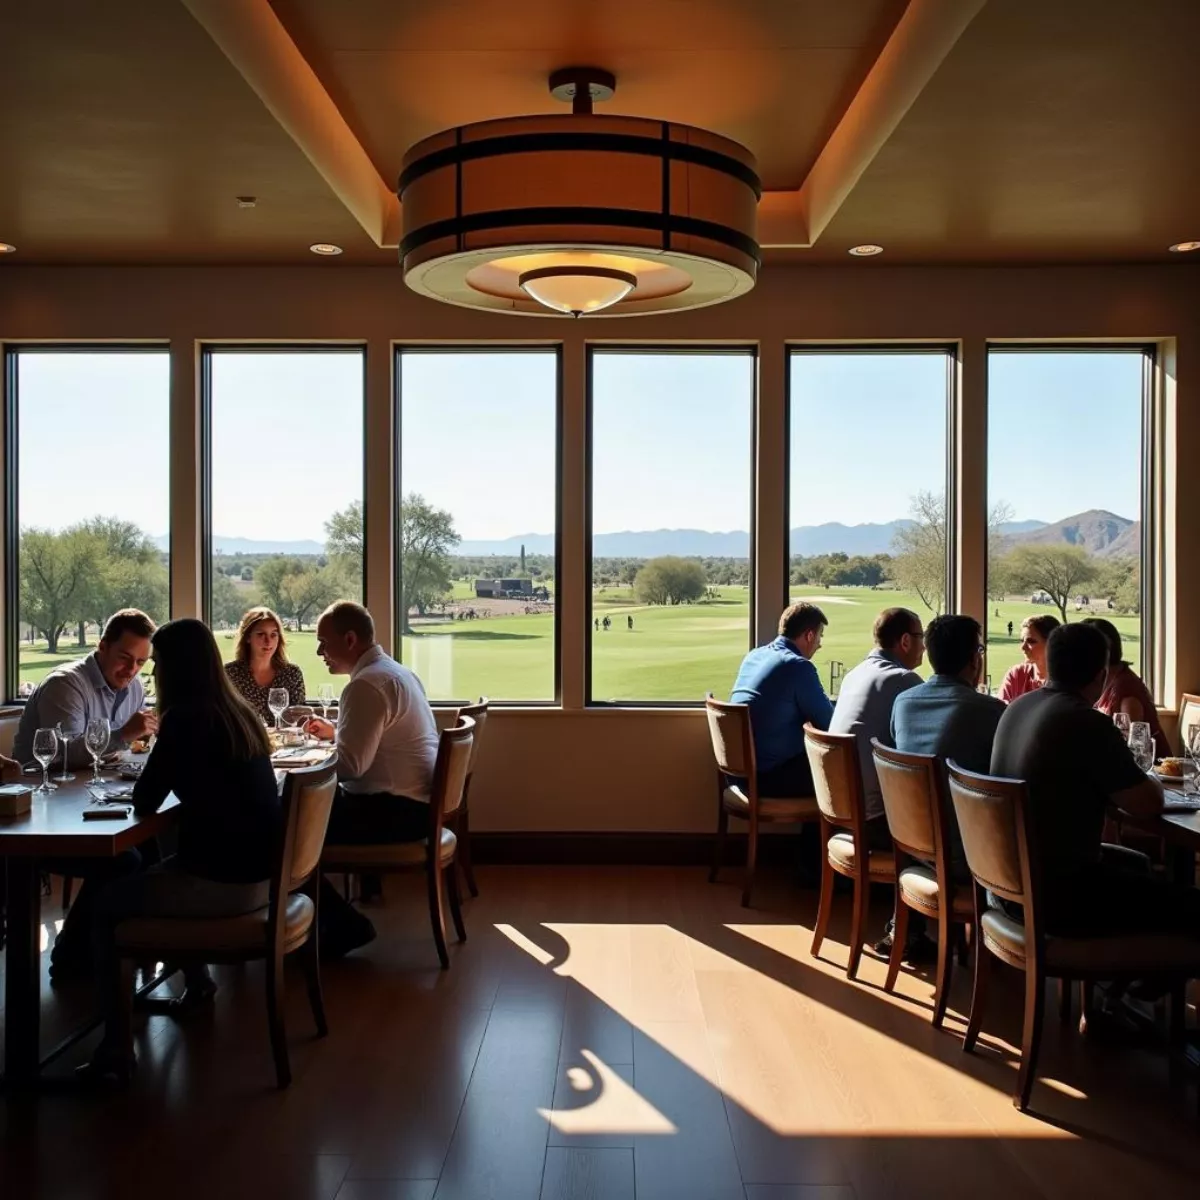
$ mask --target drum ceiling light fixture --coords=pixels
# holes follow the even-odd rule
[[[402,203],[403,233],[399,251],[406,284],[421,295],[465,307],[536,316],[628,316],[692,309],[731,300],[753,288],[761,258],[756,238],[756,209],[762,191],[753,155],[735,142],[702,129],[643,118],[596,116],[592,105],[614,95],[615,77],[596,68],[569,68],[550,76],[551,95],[572,105],[572,112],[494,120],[450,129],[415,144],[405,156],[397,190]]]

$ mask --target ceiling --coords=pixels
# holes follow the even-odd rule
[[[848,246],[875,241],[886,254],[858,265],[923,262],[1180,261],[1166,246],[1200,236],[1200,159],[1191,150],[1200,79],[1193,60],[1200,35],[1200,0],[986,0],[866,160],[810,247],[767,250],[768,261],[845,262]],[[333,242],[346,252],[327,263],[395,264],[396,250],[369,234],[190,8],[177,0],[12,0],[6,7],[0,91],[0,238],[19,248],[0,263],[312,263],[311,242]],[[391,189],[408,145],[448,125],[555,108],[544,81],[555,67],[591,62],[615,72],[619,89],[605,110],[701,125],[742,142],[756,154],[766,191],[797,193],[824,149],[853,123],[842,119],[896,30],[908,0],[272,0],[271,9],[345,123],[345,138]],[[928,10],[966,0],[917,0]],[[255,208],[238,208],[243,195],[258,197]]]

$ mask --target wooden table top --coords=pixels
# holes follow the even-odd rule
[[[39,857],[112,857],[153,837],[176,821],[178,801],[170,795],[158,812],[147,817],[130,816],[126,819],[83,820],[82,811],[94,803],[87,789],[91,771],[81,769],[73,782],[58,784],[58,790],[47,796],[34,793],[30,811],[17,817],[0,817],[0,856]]]

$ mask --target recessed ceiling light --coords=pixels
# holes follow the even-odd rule
[[[256,207],[257,199],[255,196],[236,196],[237,206],[241,209],[250,209]]]
[[[1182,253],[1191,251],[1200,250],[1200,241],[1194,240],[1177,243],[1172,245],[1168,248],[1172,252]]]
[[[847,252],[853,256],[864,257],[877,255],[883,252],[883,247],[875,244],[865,244],[852,247]]]
[[[11,254],[16,252],[16,246],[5,242],[0,242],[0,254]]]
[[[310,251],[318,255],[329,256],[340,255],[343,251],[341,247],[330,243],[317,243],[310,246]]]

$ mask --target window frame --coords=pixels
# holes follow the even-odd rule
[[[1156,386],[1160,347],[1158,343],[1141,339],[1124,342],[1107,340],[1095,342],[1065,341],[1059,342],[999,340],[988,339],[985,346],[987,371],[985,434],[989,438],[984,487],[990,473],[991,359],[993,354],[1140,354],[1142,358],[1139,428],[1139,495],[1141,531],[1139,554],[1140,613],[1138,674],[1147,687],[1156,706],[1161,706],[1163,681],[1160,677],[1156,621],[1156,568],[1160,558],[1160,533],[1155,498],[1155,455],[1161,432],[1157,415]],[[984,562],[985,597],[988,565],[986,552]],[[990,489],[985,498],[985,513],[990,505]]]
[[[758,432],[761,397],[760,365],[761,347],[756,343],[747,341],[690,343],[631,343],[599,341],[585,344],[585,438],[584,571],[585,621],[584,708],[602,710],[639,709],[701,709],[705,700],[636,700],[632,699],[598,700],[593,697],[593,664],[594,620],[593,601],[595,444],[594,439],[595,400],[594,367],[596,357],[608,354],[642,355],[656,357],[675,355],[690,357],[717,356],[748,356],[752,364],[752,391],[750,409],[750,462],[748,524],[749,581],[748,592],[747,652],[756,645],[758,469]]]
[[[19,494],[19,404],[18,362],[21,354],[165,354],[168,362],[168,384],[166,400],[168,408],[168,509],[167,518],[168,592],[168,618],[172,613],[174,590],[174,526],[170,489],[170,455],[175,433],[171,401],[173,357],[170,341],[127,341],[11,342],[3,344],[3,414],[4,461],[3,526],[5,539],[4,592],[5,705],[23,707],[27,699],[18,695],[20,665],[19,660],[20,587],[19,564],[20,532]]]
[[[785,458],[783,503],[785,508],[783,559],[784,565],[781,610],[790,604],[790,534],[792,526],[792,426],[793,406],[792,365],[794,358],[808,354],[857,356],[874,355],[896,356],[941,354],[945,360],[946,375],[944,441],[944,508],[946,527],[946,543],[944,592],[947,611],[954,611],[962,600],[955,595],[955,569],[959,556],[961,531],[958,524],[955,499],[958,482],[956,448],[959,436],[957,416],[959,342],[936,341],[811,343],[791,341],[785,347],[785,363],[784,448]]]
[[[402,384],[402,355],[407,354],[457,354],[480,355],[511,354],[553,354],[555,364],[554,443],[554,556],[555,599],[553,615],[553,665],[552,698],[536,700],[488,698],[490,708],[523,709],[527,708],[550,709],[562,707],[562,584],[563,506],[564,350],[561,342],[423,342],[397,341],[392,344],[392,398],[394,441],[393,452],[393,588],[393,637],[397,661],[403,662],[402,615],[402,567],[400,505],[404,492],[402,452],[404,433]],[[478,697],[430,700],[433,709],[454,709],[475,703]]]
[[[361,461],[363,528],[362,596],[366,598],[370,553],[368,530],[367,443],[368,439],[367,346],[366,342],[248,342],[228,343],[212,341],[199,345],[199,398],[200,426],[197,448],[199,462],[201,499],[200,503],[201,619],[211,628],[212,573],[213,417],[213,356],[228,354],[279,354],[327,353],[359,354],[362,383]]]

